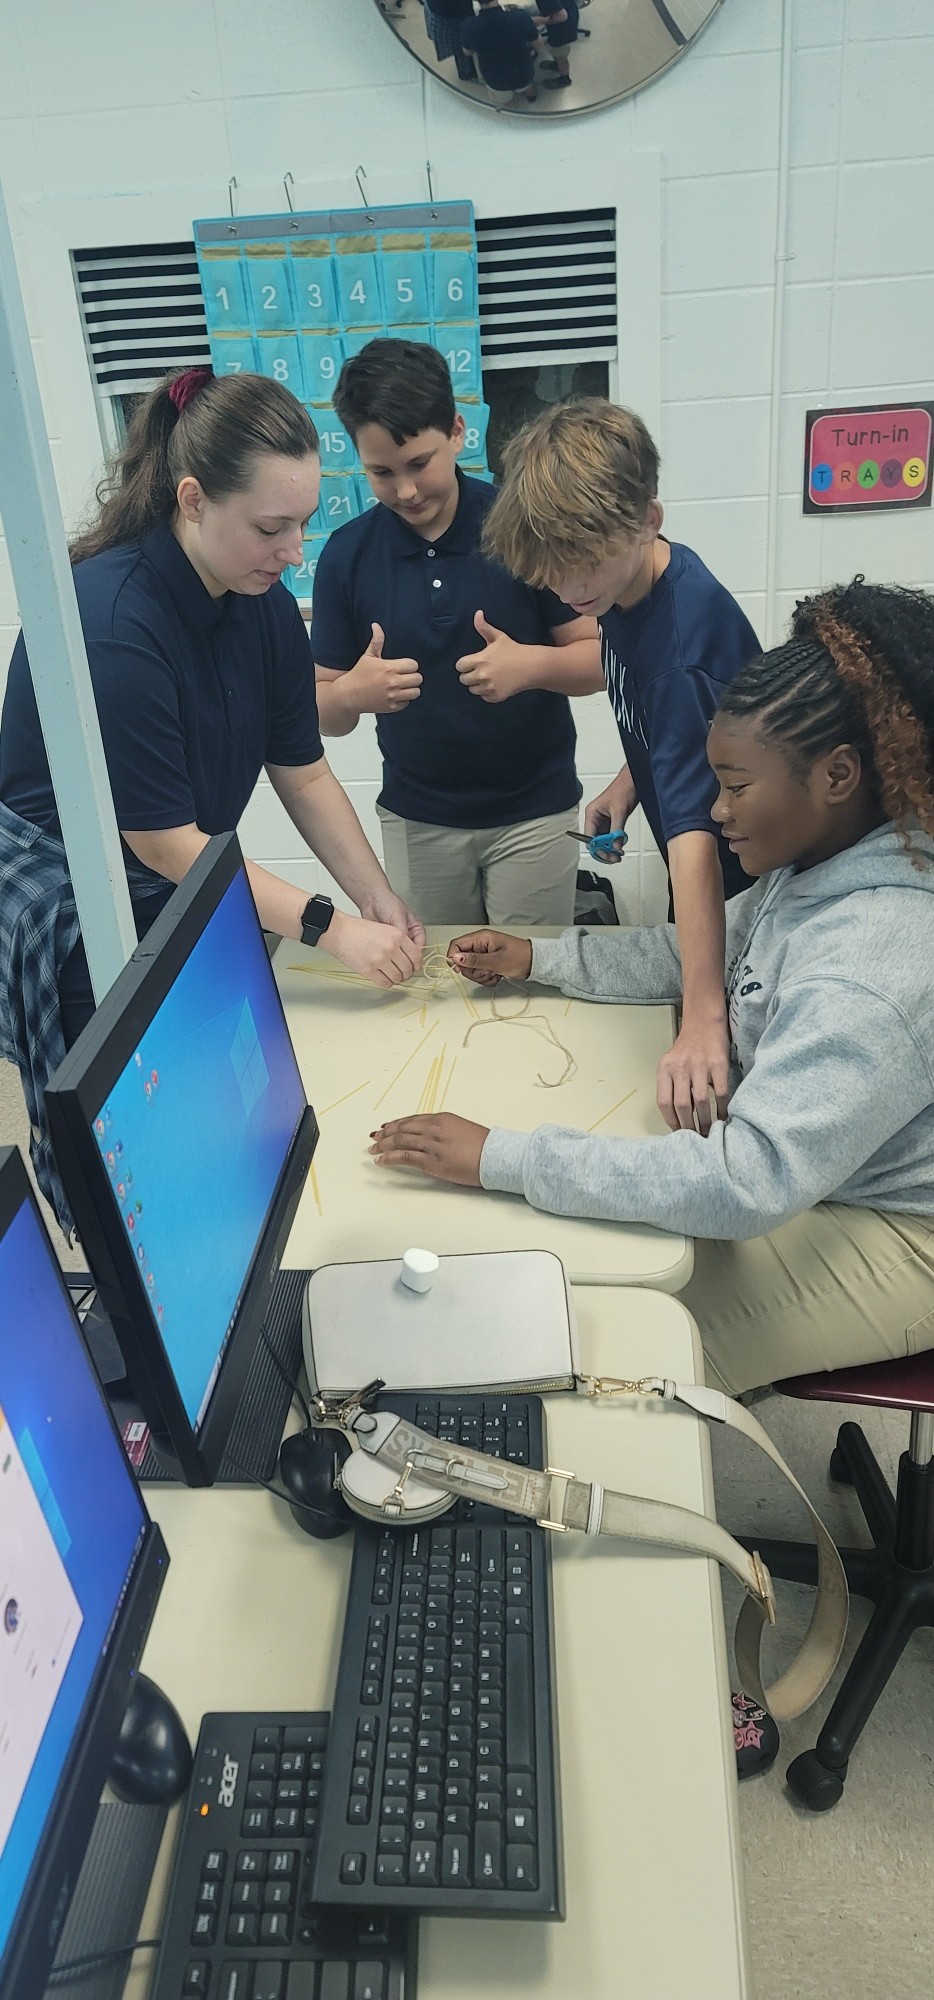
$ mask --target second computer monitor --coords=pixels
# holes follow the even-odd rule
[[[63,1063],[46,1092],[46,1108],[58,1165],[89,1264],[122,1351],[129,1380],[158,1447],[190,1483],[208,1483],[217,1475],[269,1305],[282,1252],[317,1138],[236,836],[214,838],[193,866]]]

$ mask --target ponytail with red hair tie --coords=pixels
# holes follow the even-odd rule
[[[179,415],[213,378],[213,371],[209,368],[192,368],[177,376],[169,385],[168,394]]]

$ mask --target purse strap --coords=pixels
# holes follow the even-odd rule
[[[747,1592],[735,1629],[736,1662],[741,1686],[781,1722],[800,1715],[818,1699],[838,1663],[847,1629],[848,1593],[843,1566],[833,1540],[794,1474],[750,1411],[717,1390],[652,1376],[637,1381],[587,1376],[578,1378],[582,1392],[593,1397],[650,1397],[689,1408],[705,1420],[721,1423],[758,1445],[794,1489],[808,1513],[817,1546],[818,1582],[808,1629],[794,1660],[767,1689],[762,1682],[761,1653],[764,1628],[777,1622],[772,1578],[763,1562],[708,1516],[670,1504],[608,1489],[558,1468],[535,1469],[490,1457],[459,1445],[448,1445],[391,1412],[375,1412],[349,1397],[338,1411],[320,1409],[325,1421],[340,1424],[355,1446],[396,1478],[388,1481],[377,1514],[389,1524],[406,1519],[406,1486],[410,1479],[443,1495],[478,1500],[533,1519],[552,1532],[580,1531],[591,1536],[606,1535],[711,1558],[735,1575]],[[347,1500],[354,1506],[353,1492],[344,1484]]]

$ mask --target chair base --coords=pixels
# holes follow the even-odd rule
[[[826,1810],[840,1800],[851,1752],[914,1630],[934,1626],[934,1459],[922,1464],[905,1452],[900,1459],[897,1492],[894,1496],[860,1427],[851,1421],[841,1424],[830,1466],[832,1476],[852,1483],[872,1537],[871,1549],[840,1549],[850,1591],[871,1600],[875,1608],[814,1747],[793,1760],[786,1773],[788,1785],[798,1802],[812,1811]],[[815,1545],[738,1537],[746,1549],[756,1549],[774,1577],[816,1585],[817,1572]]]

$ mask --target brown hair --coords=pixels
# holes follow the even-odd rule
[[[207,378],[179,412],[171,390],[189,371],[167,377],[147,395],[132,417],[124,446],[97,489],[98,516],[70,545],[73,564],[124,543],[136,541],[174,516],[178,483],[186,474],[197,478],[207,497],[214,501],[250,486],[256,457],[270,453],[301,460],[319,449],[317,430],[301,404],[278,382],[253,374]]]
[[[616,538],[635,535],[644,527],[649,503],[657,495],[659,456],[646,426],[637,415],[602,398],[585,398],[550,408],[510,440],[504,451],[504,476],[500,493],[485,519],[484,548],[515,575],[534,587],[554,586],[573,573],[598,568]]]
[[[922,591],[868,584],[858,575],[850,584],[833,587],[796,605],[790,640],[753,661],[726,689],[718,714],[757,720],[763,736],[784,750],[794,770],[803,777],[816,758],[845,743],[857,751],[882,813],[899,828],[909,852],[914,825],[934,836],[934,598]]]

